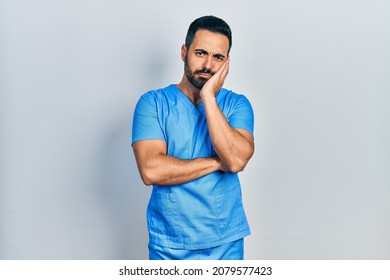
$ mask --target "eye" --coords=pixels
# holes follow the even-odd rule
[[[205,53],[201,51],[196,51],[195,53],[196,55],[201,57],[205,55]]]
[[[224,61],[225,57],[221,55],[216,55],[215,58],[219,61]]]

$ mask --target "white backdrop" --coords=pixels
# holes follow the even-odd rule
[[[233,41],[231,69],[225,87],[244,94],[250,99],[255,111],[256,152],[247,168],[241,175],[245,206],[253,234],[246,239],[246,259],[390,259],[390,81],[390,2],[386,0],[359,1],[335,0],[324,1],[286,0],[184,2],[179,0],[165,1],[89,1],[1,0],[0,8],[0,259],[147,259],[147,236],[145,212],[151,188],[142,185],[130,146],[132,117],[135,105],[141,93],[180,81],[183,69],[179,51],[189,24],[197,17],[210,14],[226,19],[233,31]]]

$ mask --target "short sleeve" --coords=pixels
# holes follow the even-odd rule
[[[253,135],[254,131],[254,115],[252,107],[249,101],[244,95],[240,95],[234,107],[234,110],[232,115],[230,116],[229,123],[233,128],[241,128],[247,130]]]
[[[136,106],[134,113],[132,131],[132,145],[136,142],[141,140],[145,140],[158,139],[165,140],[164,134],[159,122],[158,115],[158,110],[156,101],[151,94],[146,93],[139,100]]]

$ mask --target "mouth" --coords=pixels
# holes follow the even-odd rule
[[[200,78],[208,79],[213,75],[210,73],[205,73],[203,72],[198,74]]]

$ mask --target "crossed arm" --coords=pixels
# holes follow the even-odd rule
[[[133,148],[141,178],[146,185],[151,185],[155,184],[160,185],[172,185],[184,183],[198,178],[218,170],[222,170],[222,163],[220,159],[216,157],[200,158],[189,160],[183,160],[172,156],[166,155],[166,142],[162,140],[142,140],[133,144]]]
[[[228,172],[237,172],[242,171],[253,154],[254,150],[254,141],[251,133],[243,129],[236,129],[231,127],[220,109],[216,101],[215,95],[222,86],[228,71],[228,61],[221,68],[204,86],[200,94],[205,107],[210,137],[218,157],[200,158],[185,160],[170,156],[166,154],[167,150],[166,142],[162,140],[142,140],[133,144],[133,148],[137,163],[143,182],[147,185],[173,185],[188,182],[218,170]]]

